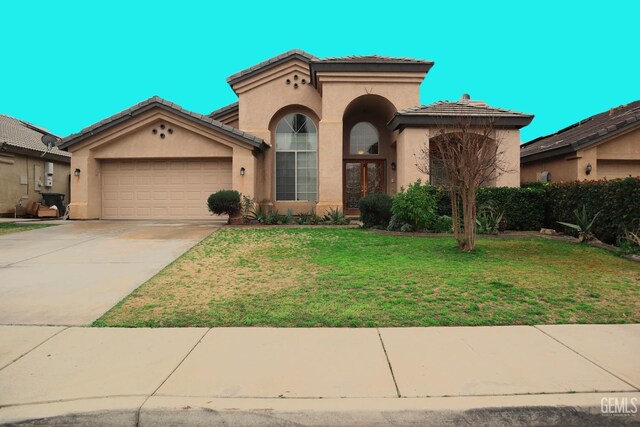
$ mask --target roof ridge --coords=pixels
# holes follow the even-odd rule
[[[228,84],[232,85],[248,77],[258,71],[266,67],[274,66],[278,64],[282,61],[290,57],[297,55],[303,57],[308,62],[319,58],[300,49],[292,49],[285,52],[265,60],[259,63],[244,69],[229,76],[226,80]]]
[[[225,131],[261,146],[265,144],[263,139],[247,133],[238,129],[224,124],[216,120],[205,115],[187,110],[182,107],[159,96],[155,95],[134,105],[89,126],[76,133],[67,136],[61,139],[60,146],[64,148],[75,143],[77,139],[95,131],[101,127],[108,125],[119,119],[128,115],[132,116],[141,109],[149,105],[156,104],[164,106],[179,113],[184,114],[214,126],[214,127]]]
[[[631,108],[621,113],[621,115],[625,115],[633,112],[637,108],[640,113],[640,100],[636,100],[631,102],[614,107],[608,109],[592,115],[571,124],[554,132],[544,135],[535,138],[522,144],[522,147],[527,146],[535,142],[566,132],[570,130],[594,121],[598,117],[616,110],[623,107],[632,106]]]

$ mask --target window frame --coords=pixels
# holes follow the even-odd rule
[[[372,156],[380,156],[380,132],[374,124],[369,121],[365,120],[361,120],[354,124],[351,128],[349,132],[348,151],[349,156],[363,156],[367,157]],[[357,126],[362,124],[370,125],[369,126],[375,133],[377,141],[371,146],[377,145],[377,153],[370,153],[365,151],[361,155],[358,151],[352,152],[353,140],[353,133]]]
[[[274,154],[274,201],[279,202],[292,202],[313,203],[318,201],[319,186],[318,149],[319,144],[318,135],[318,127],[315,121],[307,114],[295,111],[285,114],[275,123],[274,132],[275,149]],[[315,134],[315,149],[304,150],[296,149],[278,149],[278,127],[284,120],[293,115],[300,115],[305,117],[307,125],[309,124],[313,125],[313,130]],[[298,153],[315,153],[315,197],[311,200],[300,200],[298,194]],[[294,199],[278,199],[278,158],[278,153],[294,153]]]

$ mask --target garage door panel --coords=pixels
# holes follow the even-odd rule
[[[104,161],[102,167],[102,184],[103,218],[108,219],[171,219],[190,218],[194,219],[211,218],[206,206],[207,197],[215,191],[231,188],[231,159],[190,160],[173,160],[138,160]]]

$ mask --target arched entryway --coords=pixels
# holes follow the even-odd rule
[[[361,198],[371,193],[391,193],[395,186],[395,173],[396,151],[392,144],[391,132],[385,127],[396,111],[393,104],[385,98],[377,95],[364,95],[351,102],[345,110],[343,117],[343,203],[345,215],[359,215],[358,203]]]

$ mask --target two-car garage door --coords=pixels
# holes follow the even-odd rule
[[[107,219],[197,219],[212,218],[206,206],[206,200],[210,194],[221,189],[232,189],[231,159],[214,159],[192,160],[175,159],[161,160],[111,160],[102,162],[102,218]]]

